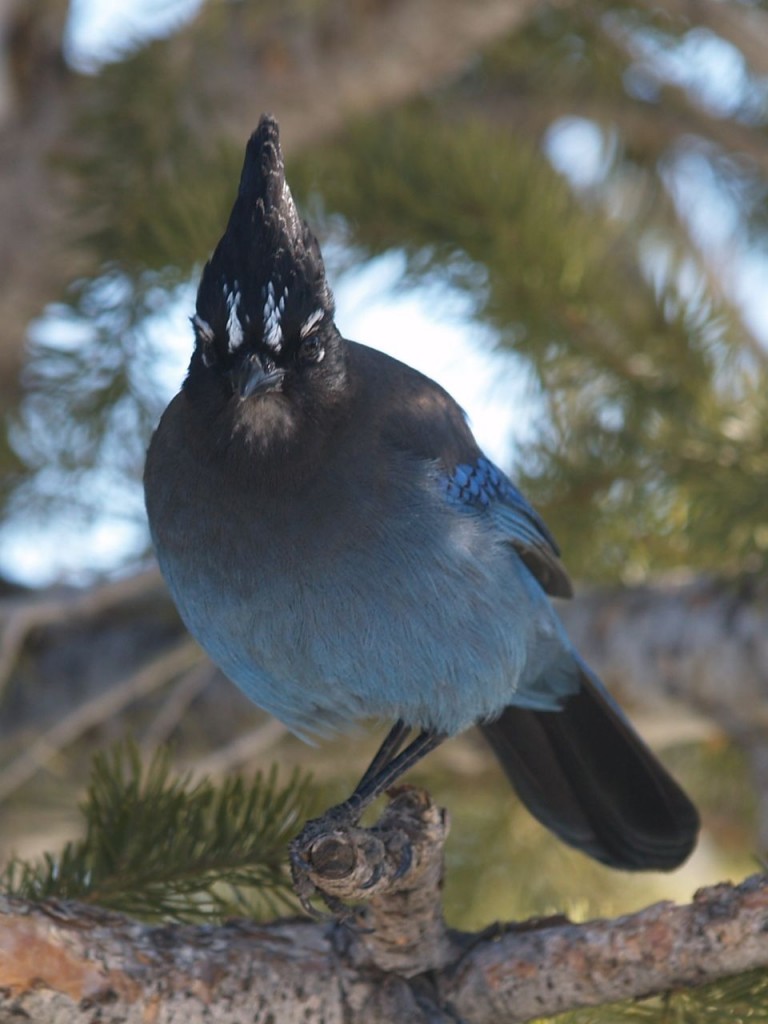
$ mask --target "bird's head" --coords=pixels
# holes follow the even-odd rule
[[[340,390],[344,379],[344,346],[334,322],[334,306],[317,240],[299,216],[286,181],[277,122],[265,114],[247,145],[238,193],[225,232],[203,272],[193,322],[196,344],[185,387],[213,384],[231,400],[249,405],[271,398],[284,405],[318,405]]]

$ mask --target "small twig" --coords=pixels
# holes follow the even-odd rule
[[[213,752],[203,758],[197,758],[186,763],[182,769],[191,772],[192,778],[215,778],[226,774],[236,767],[263,753],[272,747],[287,734],[287,728],[278,720],[270,718],[263,724]]]
[[[0,696],[7,685],[26,642],[33,631],[48,626],[65,624],[87,619],[141,597],[160,585],[161,579],[158,569],[154,567],[131,576],[80,591],[72,590],[59,597],[33,598],[19,603],[15,602],[7,603],[1,610],[4,620],[0,634]]]
[[[72,743],[88,730],[122,711],[126,706],[157,689],[182,672],[199,663],[204,656],[199,647],[191,640],[187,639],[130,676],[76,708],[50,729],[35,740],[30,747],[7,765],[0,775],[0,801],[6,799],[63,749]]]
[[[144,752],[149,755],[157,746],[167,741],[191,704],[216,674],[216,668],[207,660],[195,666],[181,677],[170,692],[167,699],[152,720],[146,732],[142,745]]]
[[[757,806],[757,812],[758,834],[757,838],[758,848],[763,855],[768,854],[768,737],[763,730],[756,730],[753,735],[743,737],[742,743],[750,769]]]

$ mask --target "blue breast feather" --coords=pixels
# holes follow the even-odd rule
[[[516,552],[518,546],[552,549],[546,529],[517,489],[486,459],[473,466],[460,466],[436,488],[434,471],[404,459],[399,489],[380,516],[360,507],[342,541],[329,550],[323,529],[304,533],[302,550],[295,550],[289,533],[241,530],[228,533],[233,558],[223,561],[216,555],[219,524],[197,515],[189,519],[199,557],[193,567],[183,553],[189,545],[157,545],[161,566],[186,624],[222,670],[256,702],[304,737],[343,729],[359,718],[403,719],[414,726],[452,734],[499,713],[507,705],[555,711],[578,686],[578,671],[570,644],[541,585]]]

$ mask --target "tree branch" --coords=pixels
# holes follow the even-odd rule
[[[745,576],[736,581],[703,576],[627,588],[597,588],[581,592],[573,602],[558,604],[558,610],[575,644],[613,692],[629,706],[656,717],[667,717],[672,707],[715,723],[721,730],[736,739],[765,732],[768,725],[768,627],[766,617],[768,582],[764,576]]]
[[[38,906],[19,899],[0,898],[0,1019],[15,1015],[41,1023],[87,1021],[165,1024],[173,1022],[323,1021],[327,1024],[457,1021],[467,1024],[512,1024],[568,1009],[659,994],[673,987],[696,986],[768,964],[768,878],[756,875],[737,886],[724,884],[700,891],[687,907],[664,902],[621,918],[576,924],[561,920],[498,927],[475,936],[447,932],[439,908],[442,845],[447,831],[444,815],[422,792],[402,790],[375,827],[339,839],[355,850],[354,884],[344,895],[366,896],[366,871],[377,873],[381,832],[401,828],[412,847],[410,862],[398,879],[390,872],[354,925],[286,920],[263,926],[238,920],[219,927],[147,926],[90,906],[53,901]]]
[[[78,739],[89,729],[118,714],[129,704],[153,692],[175,677],[201,662],[203,658],[202,651],[192,639],[181,640],[176,647],[153,659],[136,672],[77,707],[40,736],[0,772],[0,801],[6,799],[63,749]]]
[[[47,591],[33,590],[0,602],[0,699],[25,647],[35,632],[54,626],[60,627],[95,620],[98,616],[123,609],[137,601],[145,601],[151,592],[163,590],[163,586],[159,570],[155,567],[137,572],[132,575],[84,589],[53,587]]]
[[[768,964],[768,877],[756,874],[736,887],[726,883],[697,891],[691,904],[680,907],[664,901],[634,914],[611,920],[599,920],[579,925],[567,924],[526,933],[510,932],[495,943],[480,943],[462,960],[441,993],[467,1019],[509,1024],[580,1007],[649,996],[680,987],[694,987]]]

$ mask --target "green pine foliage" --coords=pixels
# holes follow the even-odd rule
[[[699,988],[669,993],[662,998],[638,1002],[596,1007],[564,1014],[547,1019],[547,1024],[768,1024],[768,971],[760,969],[732,977]],[[536,1024],[545,1024],[544,1019]]]
[[[440,281],[465,291],[479,326],[518,357],[514,365],[528,383],[536,423],[510,468],[559,540],[575,579],[639,581],[658,571],[681,568],[732,573],[766,566],[768,546],[764,496],[768,471],[768,367],[763,346],[727,287],[727,259],[701,246],[674,199],[688,160],[703,168],[724,198],[739,197],[740,234],[764,241],[765,172],[730,149],[725,117],[702,122],[695,101],[690,106],[630,95],[622,84],[634,65],[625,43],[629,32],[674,56],[691,43],[689,22],[641,5],[544,5],[525,27],[483,53],[464,76],[425,97],[347,124],[342,137],[314,147],[288,168],[292,183],[318,230],[343,232],[344,248],[360,259],[395,250],[407,258],[403,285]],[[597,183],[578,189],[556,172],[545,153],[547,132],[574,116],[600,135],[602,168]]]
[[[309,777],[296,771],[280,785],[275,767],[248,782],[235,774],[217,785],[208,779],[193,783],[189,775],[178,777],[172,770],[168,750],[159,750],[145,766],[136,745],[127,742],[94,757],[91,782],[81,807],[86,829],[82,839],[68,842],[59,854],[47,853],[37,864],[13,860],[0,876],[0,888],[13,895],[33,900],[55,898],[80,900],[149,920],[212,921],[236,914],[260,919],[297,908],[286,867],[286,844],[310,813],[312,790]]]

